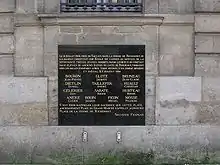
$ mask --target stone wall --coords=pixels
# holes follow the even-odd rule
[[[144,0],[144,12],[139,14],[117,13],[105,13],[101,15],[97,13],[71,13],[67,14],[59,13],[59,0],[0,0],[0,7],[0,134],[1,138],[0,145],[4,150],[0,151],[0,163],[9,163],[13,162],[26,163],[37,163],[48,160],[49,155],[54,152],[77,150],[82,155],[86,155],[96,150],[120,149],[124,148],[142,150],[146,151],[152,149],[160,156],[176,156],[181,152],[195,151],[202,155],[207,152],[214,154],[219,152],[219,135],[218,131],[220,122],[220,89],[219,85],[220,65],[220,48],[219,23],[220,3],[215,0]],[[58,120],[58,45],[68,45],[107,44],[142,44],[146,46],[146,92],[146,127],[58,127]],[[118,144],[115,135],[117,131],[122,131],[122,142]],[[88,132],[88,142],[82,142],[81,135],[84,130]]]

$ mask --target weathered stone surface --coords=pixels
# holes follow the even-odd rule
[[[44,0],[45,9],[45,13],[56,13],[60,12],[60,0]]]
[[[43,29],[40,27],[18,27],[17,26],[15,35],[16,37],[16,43],[15,64],[15,75],[20,76],[42,76],[43,74]]]
[[[114,26],[114,31],[117,33],[136,33],[143,32],[144,31],[144,27],[142,26],[116,26],[115,28]],[[156,26],[155,28],[157,28]]]
[[[83,153],[82,142],[82,138],[81,136],[83,131],[81,127],[56,127],[50,126],[52,127],[33,127],[32,130],[32,135],[31,142],[34,147],[33,151],[32,152],[32,163],[41,163],[62,164],[66,164],[65,160],[64,158],[69,155],[73,154],[75,155],[71,158],[75,157],[74,162],[76,164],[81,164],[83,161],[82,157]]]
[[[58,45],[76,45],[77,39],[75,34],[72,34],[60,33],[58,39]]]
[[[44,75],[49,76],[57,76],[58,74],[58,49],[59,31],[59,26],[48,26],[44,28]]]
[[[202,56],[201,57],[198,53],[195,58],[195,76],[200,76],[213,77],[217,77],[215,76],[219,77],[220,75],[220,57],[219,55],[207,54],[206,54]]]
[[[12,35],[7,35],[1,34],[0,37],[0,54],[10,53],[10,54],[14,53],[15,49],[14,42],[14,36]]]
[[[203,125],[188,126],[157,126],[135,127],[108,127],[108,129],[101,127],[38,127],[40,126],[34,127],[0,127],[0,136],[2,140],[1,146],[3,153],[0,159],[5,159],[7,155],[10,155],[16,148],[15,156],[19,157],[19,150],[21,154],[24,157],[28,155],[32,152],[33,164],[42,162],[46,163],[45,160],[50,164],[67,164],[63,158],[61,162],[56,160],[72,154],[78,158],[77,164],[81,164],[83,154],[86,158],[90,154],[106,151],[113,149],[112,153],[117,150],[126,149],[132,151],[139,150],[148,152],[151,148],[157,158],[165,157],[166,160],[170,159],[175,160],[183,156],[184,161],[189,156],[193,158],[209,153],[209,156],[214,155],[213,159],[219,157],[219,150],[220,146],[219,141],[220,139],[219,126]],[[81,137],[83,129],[88,132],[88,142],[84,143],[81,142]],[[116,142],[116,132],[121,130],[122,136],[122,141],[119,143]],[[23,163],[31,163],[29,162],[20,162]]]
[[[155,109],[156,105],[155,107],[156,101],[156,96],[146,96],[145,105],[145,125],[154,125],[155,123]]]
[[[31,129],[30,129],[23,127],[19,127],[11,126],[13,127],[7,126],[9,127],[0,127],[0,137],[1,141],[0,146],[1,149],[0,154],[0,163],[16,163],[20,164],[25,163],[31,163],[31,153],[32,149],[31,142]]]
[[[27,57],[22,57],[16,56],[15,59],[15,75],[18,76],[41,76],[43,75],[43,71],[42,64],[43,66],[43,61],[42,57],[31,56]]]
[[[220,78],[214,78],[204,77],[203,80],[203,97],[204,101],[220,101],[220,85],[219,87]]]
[[[41,26],[39,18],[36,14],[16,14],[14,18],[14,25],[17,27],[25,27],[23,26],[30,27],[37,26]]]
[[[220,53],[220,35],[218,34],[219,35],[214,35],[213,40],[213,52],[216,53]]]
[[[206,102],[199,104],[196,106],[197,112],[195,119],[195,122],[198,124],[205,124],[220,125],[220,110],[219,112],[220,107],[220,103],[215,103]]]
[[[193,58],[194,60],[193,46],[192,48],[193,42],[193,27],[189,26],[161,26],[160,29],[160,45],[159,66],[159,71],[160,75],[165,76],[163,75],[182,76],[192,76],[194,72],[194,63]]]
[[[0,120],[0,124],[1,126],[5,126],[10,125],[10,126],[15,125],[34,125],[32,126],[41,125],[48,125],[48,115],[47,106],[46,102],[42,103],[33,103],[15,104],[1,104],[0,113],[1,113]]]
[[[188,124],[193,124],[197,111],[193,103],[191,102],[201,102],[202,96],[201,78],[199,77],[159,77],[157,80],[157,90],[156,111],[156,123],[159,124],[171,125]]]
[[[15,8],[15,0],[1,0],[0,3],[0,12],[14,12]]]
[[[144,9],[143,13],[150,14],[154,14],[158,13],[158,4],[159,6],[158,1],[152,0],[143,0],[144,5]]]
[[[59,26],[46,26],[44,29],[44,52],[47,53],[54,53],[58,54],[58,40],[60,28]]]
[[[196,15],[195,18],[195,31],[198,32],[219,32],[220,30],[220,16],[218,15]]]
[[[198,53],[220,53],[220,35],[216,34],[210,34],[206,35],[196,35],[195,40],[195,52]]]
[[[159,101],[170,101],[181,100],[183,99],[189,101],[193,101],[197,102],[201,101],[201,78],[199,77],[182,77],[176,76],[178,77],[161,77],[157,78],[157,91],[158,96],[157,96]]]
[[[195,11],[198,12],[220,12],[220,2],[217,0],[195,0]]]
[[[214,43],[214,39],[213,35],[206,35],[202,34],[204,35],[199,34],[201,35],[196,35],[195,38],[195,52],[198,53],[208,53],[213,52],[214,46],[212,45],[214,45],[213,41]]]
[[[49,105],[48,109],[49,107],[49,125],[54,125],[54,126],[58,125],[58,77],[49,77],[49,88],[48,92],[49,96],[48,105]]]
[[[60,32],[63,33],[78,33],[76,34],[81,33],[82,33],[82,27],[80,26],[60,26]]]
[[[146,90],[145,94],[146,96],[150,96],[155,95],[156,82],[155,77],[151,76],[146,76],[145,81],[145,88],[146,86],[145,92]]]
[[[195,21],[194,20],[194,15],[192,14],[163,14],[162,16],[164,17],[162,25],[163,24],[165,26],[174,26],[179,24],[180,26],[183,25],[193,26]]]
[[[200,155],[200,156],[205,153],[204,147],[213,152],[213,150],[209,147],[215,147],[214,151],[217,151],[219,147],[218,138],[218,127],[212,126],[206,125],[208,126],[157,126],[135,127],[108,127],[108,129],[101,127],[89,127],[84,129],[87,131],[89,136],[89,140],[88,144],[85,150],[89,153],[85,153],[85,155],[89,154],[93,154],[96,152],[102,152],[109,149],[113,150],[112,152],[125,148],[129,150],[136,151],[134,150],[149,151],[151,148],[154,152],[156,157],[162,157],[166,159],[172,158],[170,159],[180,158],[180,155],[184,155],[188,151],[193,151],[188,156],[196,157],[195,149],[199,152],[197,156]],[[116,138],[116,132],[121,130],[122,134],[122,142],[117,145]],[[216,147],[214,145],[217,143]]]
[[[13,17],[10,15],[0,15],[0,32],[3,33],[10,33],[11,32],[12,34],[13,30],[13,22],[12,24]]]
[[[78,44],[82,45],[85,44],[102,44],[111,45],[112,43],[120,45],[118,44],[125,44],[125,36],[121,34],[83,34],[78,36]]]
[[[161,101],[157,104],[156,113],[156,123],[160,125],[182,125],[186,124],[190,125],[192,124],[196,124],[195,119],[197,112],[197,110],[194,104],[184,99],[179,99],[181,100],[169,101],[165,101],[161,102]]]
[[[85,34],[92,33],[101,33],[103,28],[104,28],[106,27],[98,26],[82,26],[83,33],[87,33]]]
[[[187,14],[192,13],[193,13],[194,9],[193,0],[183,0],[185,1],[179,0],[159,0],[159,13],[162,14],[179,13],[177,14],[189,13]]]
[[[57,54],[55,53],[46,53],[44,57],[44,74],[47,76],[54,76],[58,75],[58,52]]]
[[[0,75],[12,75],[13,73],[13,56],[11,55],[0,55]]]
[[[157,124],[174,125],[182,125],[186,124],[189,125],[194,124],[192,125],[201,124],[206,124],[219,125],[220,113],[219,111],[220,105],[219,103],[212,103],[208,102],[200,103],[190,102],[186,100],[179,100],[177,101],[170,101],[164,102],[160,104],[160,115],[157,116]]]
[[[1,90],[0,97],[1,103],[10,104],[19,104],[37,102],[46,102],[47,100],[47,78],[42,77],[44,78],[37,77],[33,78],[25,77],[11,77],[1,76],[0,87],[0,92]]]
[[[1,92],[0,95],[0,101],[1,109],[0,107],[1,114],[0,121],[0,125],[48,125],[47,99],[47,78],[39,78],[11,77],[1,76],[0,87]]]
[[[16,13],[37,13],[37,0],[16,0]]]

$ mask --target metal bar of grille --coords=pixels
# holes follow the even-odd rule
[[[61,12],[141,12],[142,10],[142,4],[141,0],[61,0]]]

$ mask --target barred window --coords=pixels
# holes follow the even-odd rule
[[[61,12],[141,12],[142,10],[142,0],[61,0]]]

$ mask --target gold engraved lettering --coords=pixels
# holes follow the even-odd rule
[[[65,82],[65,85],[81,85],[81,82]]]
[[[65,78],[81,78],[81,75],[77,75],[73,74],[74,75],[65,75]]]
[[[92,85],[112,85],[112,82],[92,82]]]
[[[80,99],[80,96],[67,96],[67,99]]]
[[[108,89],[95,89],[95,92],[99,93],[102,92],[108,92]]]
[[[123,89],[122,92],[131,93],[137,93],[135,92],[139,93],[140,91],[140,89]]]
[[[83,89],[63,89],[63,92],[67,93],[71,92],[75,92],[79,93],[83,92]]]

